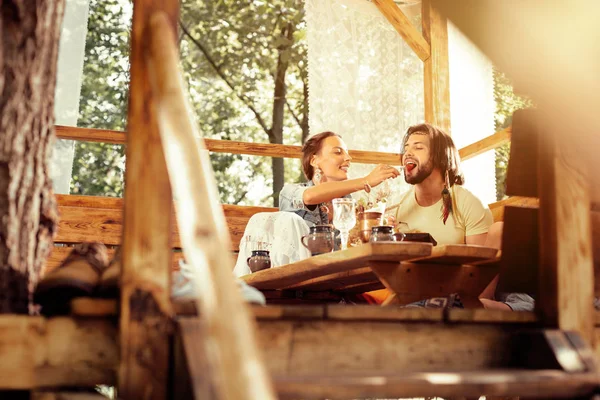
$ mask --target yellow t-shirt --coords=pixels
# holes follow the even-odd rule
[[[395,213],[396,222],[406,222],[409,229],[431,234],[438,244],[464,244],[466,236],[487,233],[490,226],[493,222],[491,211],[473,194],[459,185],[455,185],[450,189],[453,205],[453,209],[444,225],[441,217],[443,204],[442,199],[432,206],[420,207],[416,201],[414,186],[402,197],[400,205]]]

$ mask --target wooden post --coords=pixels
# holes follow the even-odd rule
[[[119,397],[127,399],[165,399],[167,394],[170,317],[171,312],[170,295],[170,272],[171,266],[170,235],[172,226],[172,196],[156,118],[156,108],[150,85],[145,55],[148,41],[148,22],[150,15],[157,11],[165,11],[174,30],[177,25],[179,4],[178,0],[134,0],[130,66],[131,74],[127,142],[126,187],[125,191],[123,248],[122,257],[120,333],[121,361],[119,372]]]
[[[146,54],[151,73],[149,77],[157,103],[158,118],[167,167],[178,203],[177,219],[183,252],[187,262],[195,272],[194,280],[199,292],[197,301],[198,311],[206,327],[204,337],[197,337],[199,330],[190,333],[205,344],[203,351],[199,352],[199,346],[189,346],[184,343],[187,356],[195,360],[206,355],[217,398],[228,400],[268,400],[276,398],[269,376],[256,343],[254,321],[243,303],[239,289],[232,276],[232,259],[228,251],[230,247],[227,229],[210,160],[196,127],[185,94],[185,89],[179,68],[178,51],[174,33],[170,29],[168,16],[156,11],[150,20],[149,50]],[[195,362],[191,372],[198,372]],[[194,387],[203,386],[194,381]],[[197,380],[197,374],[191,378]]]
[[[449,71],[448,48],[448,33],[447,20],[432,4],[432,0],[423,0],[422,5],[422,22],[423,36],[430,46],[430,57],[424,61],[424,88],[425,110],[425,120],[435,125],[450,134],[451,130],[450,105],[450,93],[449,88],[450,84]]]
[[[590,212],[590,187],[587,177],[587,165],[581,161],[580,153],[574,149],[574,141],[564,140],[558,129],[547,125],[542,131],[546,133],[539,136],[539,157],[538,192],[540,200],[539,228],[540,240],[539,298],[537,302],[537,307],[546,325],[565,330],[574,330],[580,332],[591,344],[594,325],[593,311],[594,277]]]

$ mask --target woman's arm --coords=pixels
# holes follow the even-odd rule
[[[391,178],[397,177],[400,173],[397,169],[391,166],[380,164],[364,178],[352,179],[343,181],[329,182],[325,182],[306,189],[303,194],[303,200],[306,205],[313,205],[331,201],[332,199],[341,197],[363,189],[367,183],[370,187],[375,187],[385,180]]]
[[[359,179],[354,179],[342,181],[321,183],[321,184],[307,188],[303,194],[303,200],[306,205],[314,205],[330,201],[335,198],[338,198],[363,189],[366,181],[363,177]]]

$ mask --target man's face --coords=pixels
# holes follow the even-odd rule
[[[406,143],[404,151],[403,160],[405,180],[407,183],[415,185],[421,183],[430,176],[433,171],[433,165],[430,154],[430,139],[428,135],[415,133],[410,136]]]

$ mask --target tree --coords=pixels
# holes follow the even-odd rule
[[[510,80],[501,72],[494,70],[494,95],[496,106],[496,111],[494,116],[496,132],[510,126],[512,122],[512,114],[517,110],[534,106],[530,100],[515,94]],[[506,174],[510,152],[510,142],[497,148],[495,153],[496,169],[496,192],[497,200],[502,200],[505,196],[505,186]]]
[[[197,120],[204,136],[224,140],[300,144],[308,137],[308,98],[305,36],[302,4],[292,0],[272,0],[267,3],[226,1],[214,2],[191,0],[182,4],[180,41],[182,66]],[[130,0],[91,0],[78,126],[122,130],[126,128],[130,9]],[[298,160],[273,159],[270,169],[264,158],[225,154],[212,154],[211,158],[217,179],[222,203],[263,204],[274,193],[276,198],[284,181],[297,181],[301,176]],[[124,152],[120,145],[78,142],[76,149],[71,192],[77,194],[122,196],[123,191]]]
[[[261,137],[272,143],[284,143],[284,139],[300,144],[308,136],[308,98],[303,17],[303,4],[290,0],[272,0],[268,2],[241,2],[233,0],[210,2],[196,0],[183,4],[181,25],[183,65],[201,129],[208,136],[217,138],[250,141],[260,141]],[[278,195],[286,178],[283,158],[272,158],[272,185],[274,206],[278,204]],[[259,171],[263,165],[246,162],[255,171]],[[293,180],[297,179],[299,173],[295,170]]]
[[[64,9],[64,0],[38,0],[34,1],[6,0],[0,4],[1,14],[2,37],[0,65],[0,129],[2,133],[0,148],[0,240],[1,275],[0,280],[2,299],[0,303],[0,311],[4,313],[27,313],[31,290],[44,263],[52,248],[52,240],[57,221],[57,208],[48,171],[49,156],[54,138],[54,97],[59,37]]]

